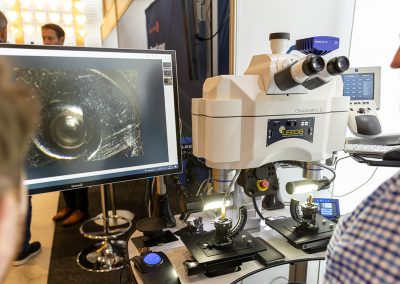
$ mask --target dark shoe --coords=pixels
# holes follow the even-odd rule
[[[13,262],[13,266],[19,266],[24,264],[29,260],[40,253],[41,249],[41,245],[40,242],[34,242],[30,244],[28,250],[21,252]]]
[[[72,212],[72,213],[63,223],[62,225],[65,227],[74,225],[79,223],[84,220],[88,217],[88,215],[87,213],[77,209]]]
[[[68,207],[66,207],[57,212],[55,216],[53,217],[53,221],[57,222],[60,221],[61,221],[67,218],[71,215],[74,210],[75,209]]]

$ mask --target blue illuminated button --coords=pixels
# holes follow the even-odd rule
[[[148,253],[143,259],[144,263],[150,266],[152,266],[160,264],[162,262],[162,258],[156,253]]]

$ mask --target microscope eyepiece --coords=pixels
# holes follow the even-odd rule
[[[338,75],[346,71],[349,67],[349,61],[347,57],[343,56],[339,56],[339,57],[332,58],[332,59],[328,61],[327,66],[327,72],[331,75]]]
[[[312,90],[321,86],[325,84],[330,81],[333,76],[336,76],[346,71],[349,67],[349,61],[347,57],[343,56],[341,56],[330,59],[326,65],[326,68],[317,75],[310,78],[303,82],[302,85],[306,88],[310,90]]]
[[[323,58],[320,56],[312,55],[308,55],[304,61],[303,62],[302,67],[304,74],[308,75],[306,76],[311,76],[316,74],[323,70],[325,66],[325,62]]]
[[[270,33],[269,36],[269,40],[278,39],[283,39],[290,40],[290,33],[283,32],[279,32],[277,33]]]
[[[304,58],[281,70],[274,75],[274,80],[276,85],[280,90],[285,91],[291,88],[295,87],[300,84],[306,80],[311,76],[317,74],[325,68],[325,63],[324,59],[320,56],[310,54]]]

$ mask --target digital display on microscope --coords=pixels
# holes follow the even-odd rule
[[[351,100],[374,100],[374,73],[354,73],[352,74],[346,74],[342,75],[343,81],[343,95],[350,97]]]
[[[381,67],[357,67],[355,68],[350,68],[345,72],[341,75],[343,82],[343,96],[350,97],[350,105],[363,105],[363,107],[371,107],[375,109],[379,109],[380,105]]]

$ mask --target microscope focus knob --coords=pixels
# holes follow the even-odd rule
[[[257,180],[257,189],[260,191],[265,191],[269,188],[269,184],[268,180],[264,179],[262,180]]]

